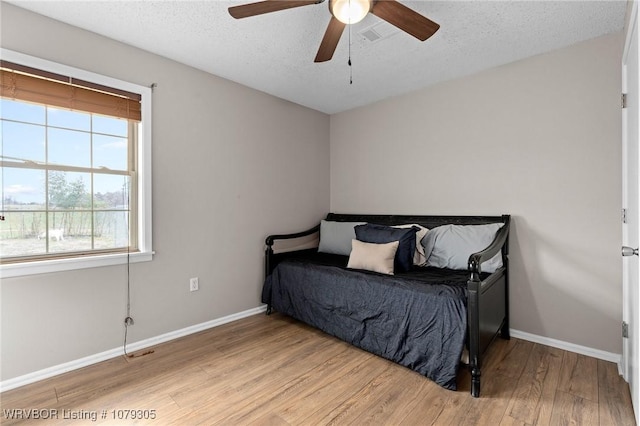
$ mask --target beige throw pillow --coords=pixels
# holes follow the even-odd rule
[[[394,275],[394,258],[399,245],[399,241],[382,244],[367,243],[354,239],[352,241],[352,248],[347,267],[354,269],[360,269],[372,271],[390,275]]]

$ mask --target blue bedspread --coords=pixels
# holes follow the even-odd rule
[[[348,270],[341,267],[293,260],[280,263],[266,280],[263,292],[263,303],[271,303],[273,309],[304,322],[340,339],[409,368],[429,378],[444,388],[456,390],[456,380],[467,329],[466,292],[466,273],[428,268],[418,268],[412,273],[390,276],[362,271]]]

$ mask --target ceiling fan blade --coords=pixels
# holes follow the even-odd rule
[[[341,36],[346,25],[334,17],[332,16],[319,48],[314,62],[324,62],[330,60],[334,53]]]
[[[230,7],[228,10],[231,16],[237,19],[249,17],[272,12],[319,3],[321,3],[325,0],[265,0],[265,1]]]
[[[433,35],[441,26],[400,3],[395,0],[382,0],[376,2],[373,7],[371,13],[388,22],[407,33],[417,38],[422,41],[424,41]]]

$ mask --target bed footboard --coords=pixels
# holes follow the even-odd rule
[[[471,393],[473,397],[479,397],[480,389],[481,371],[483,356],[492,341],[500,334],[502,338],[509,339],[508,278],[508,238],[510,217],[504,217],[505,225],[500,229],[491,245],[481,252],[472,254],[469,259],[469,268],[471,275],[468,284],[468,308],[469,358],[469,368],[471,375]],[[481,278],[481,263],[489,259],[502,251],[503,266],[483,280]]]
[[[496,272],[483,281],[468,281],[468,314],[469,336],[469,367],[472,378],[472,387],[471,392],[474,397],[478,397],[480,393],[480,380],[483,354],[499,333],[505,339],[509,338],[508,312],[506,307],[507,297],[507,277],[504,269]]]

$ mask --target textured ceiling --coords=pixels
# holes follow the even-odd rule
[[[353,84],[349,84],[348,50],[349,28],[345,30],[332,61],[317,64],[313,61],[330,17],[327,2],[238,20],[232,18],[226,10],[229,6],[247,3],[252,1],[215,1],[173,0],[107,1],[13,0],[8,2],[29,10],[143,49],[299,104],[330,114],[346,110],[534,55],[570,45],[583,40],[622,30],[627,0],[589,1],[418,1],[400,0],[406,5],[441,25],[440,31],[423,43],[370,14],[361,22],[351,27],[351,48]],[[373,43],[360,34],[371,28],[385,37]]]

